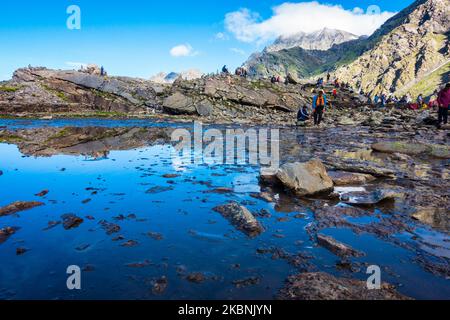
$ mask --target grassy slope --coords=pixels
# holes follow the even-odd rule
[[[406,91],[413,97],[417,97],[421,93],[426,97],[432,95],[435,90],[445,83],[450,82],[450,63],[447,64],[432,73],[424,78]]]

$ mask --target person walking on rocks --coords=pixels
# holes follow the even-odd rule
[[[445,126],[448,122],[448,111],[450,107],[450,83],[447,83],[445,87],[439,92],[437,101],[439,106],[438,117],[438,126],[439,128],[443,122]]]
[[[320,90],[318,94],[319,95],[314,96],[313,101],[312,108],[314,116],[314,123],[317,127],[318,126],[320,125],[323,119],[323,114],[327,105],[327,100],[326,95],[325,95],[323,90]]]

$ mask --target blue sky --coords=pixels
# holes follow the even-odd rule
[[[120,1],[90,0],[63,0],[53,1],[47,0],[33,1],[18,0],[2,2],[0,6],[0,80],[9,79],[15,69],[29,65],[71,70],[71,63],[93,63],[104,65],[109,74],[135,76],[147,78],[160,71],[180,71],[193,68],[197,68],[205,72],[214,72],[225,63],[231,68],[241,65],[251,53],[260,49],[277,34],[285,33],[286,27],[285,20],[294,18],[285,13],[278,18],[272,9],[286,2],[271,0],[214,0],[183,1],[179,0],[153,1],[137,0]],[[344,10],[353,10],[356,6],[365,11],[370,5],[377,4],[382,11],[397,12],[413,2],[412,0],[328,0],[320,4],[341,5]],[[78,5],[81,10],[81,30],[69,30],[66,26],[66,21],[69,16],[65,11],[69,5]],[[297,28],[320,28],[334,19],[327,17],[316,23],[297,26]],[[181,45],[191,48],[184,56],[174,56],[170,54],[172,48]],[[290,1],[296,5],[303,1]]]

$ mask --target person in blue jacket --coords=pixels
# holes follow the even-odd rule
[[[314,116],[314,123],[316,126],[320,125],[323,119],[323,115],[326,107],[327,105],[327,100],[326,96],[323,91],[324,90],[320,90],[318,94],[313,98],[312,108]]]

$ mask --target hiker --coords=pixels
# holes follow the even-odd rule
[[[339,80],[336,78],[334,82],[334,84],[335,88],[339,88]]]
[[[337,88],[333,89],[332,94],[335,99],[337,98],[337,89],[335,89]]]
[[[306,126],[306,123],[310,118],[308,111],[308,107],[305,105],[298,111],[297,118],[297,125],[302,126]]]
[[[105,74],[105,70],[103,66],[101,66],[100,73],[101,76],[104,76]]]
[[[226,65],[224,65],[222,69],[222,73],[226,74],[230,74],[229,73],[228,69]]]
[[[439,128],[443,122],[445,126],[448,122],[448,112],[450,105],[450,83],[447,83],[445,87],[439,92],[438,97],[439,110],[438,113],[438,126]]]
[[[318,95],[314,96],[312,106],[312,108],[314,116],[314,123],[317,127],[322,122],[323,118],[323,114],[327,104],[327,100],[323,90],[319,90],[319,91]]]
[[[331,75],[329,72],[327,75],[327,82],[329,82],[331,77]]]

